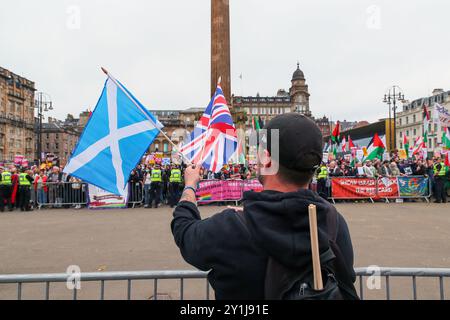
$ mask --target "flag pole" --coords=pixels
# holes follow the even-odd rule
[[[150,122],[154,123],[153,119],[147,114],[147,110],[143,109],[138,103],[136,103],[135,99],[131,97],[127,91],[122,89],[122,87],[112,75],[105,68],[101,67],[101,69],[113,82],[115,84],[120,88],[121,88],[123,92],[135,105],[144,115]],[[192,165],[190,161],[185,155],[178,151],[178,148],[172,140],[168,137],[166,133],[162,131],[162,130],[159,126],[155,124],[155,126],[159,131],[168,141],[173,147],[175,151],[181,155],[186,161],[188,165]]]

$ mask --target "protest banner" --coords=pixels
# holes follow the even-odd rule
[[[339,199],[355,199],[374,198],[377,196],[376,179],[364,178],[332,178],[332,198]]]
[[[120,196],[112,194],[97,187],[89,184],[89,209],[118,209],[127,208],[128,196],[128,186],[126,189],[126,196]]]
[[[262,185],[259,181],[258,179],[251,179],[253,180],[248,180],[244,181],[244,185],[243,190],[245,192],[249,191],[258,192],[262,192],[264,189]]]
[[[242,181],[244,180],[204,180],[199,183],[199,187],[196,193],[197,199],[199,203],[217,202],[224,201],[236,201],[241,200],[244,192],[250,191],[259,192],[263,191],[263,187],[257,179]]]
[[[380,198],[399,198],[400,194],[399,192],[398,179],[396,178],[391,178],[385,177],[383,178],[379,178],[377,182],[377,197]]]
[[[425,177],[398,177],[398,183],[399,187],[400,197],[411,198],[417,197],[418,198],[425,197],[429,195],[429,179]]]
[[[14,164],[19,165],[23,164],[22,163],[22,159],[23,161],[24,157],[23,155],[15,155],[14,160]]]

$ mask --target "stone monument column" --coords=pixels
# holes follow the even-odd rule
[[[211,97],[214,94],[219,77],[222,77],[221,85],[228,103],[230,106],[231,102],[231,78],[230,35],[230,23],[229,0],[211,0],[211,82]]]

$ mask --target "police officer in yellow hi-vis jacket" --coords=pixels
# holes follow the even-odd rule
[[[449,168],[441,161],[443,160],[439,158],[433,168],[434,173],[435,189],[435,196],[436,200],[435,203],[447,203],[447,193],[445,187],[445,185],[449,175]]]
[[[21,173],[19,175],[19,182],[18,203],[19,207],[21,211],[30,211],[30,205],[29,207],[30,202],[31,192],[31,186],[34,180],[33,179],[30,172],[25,169],[22,169]]]
[[[9,211],[13,211],[11,200],[12,180],[12,176],[11,172],[6,169],[2,167],[0,167],[0,211],[4,213],[5,203],[6,201]]]
[[[151,171],[151,181],[150,194],[150,198],[149,207],[151,208],[153,204],[153,200],[155,203],[155,208],[158,208],[158,206],[161,200],[162,180],[162,171],[159,165],[155,165],[155,166]]]
[[[328,193],[326,184],[329,174],[328,169],[325,163],[322,163],[322,164],[316,173],[317,183],[317,192],[322,198],[327,199],[328,197]]]
[[[170,173],[169,184],[169,204],[172,209],[178,203],[180,196],[180,189],[182,182],[182,173],[180,169],[176,166],[173,166]]]

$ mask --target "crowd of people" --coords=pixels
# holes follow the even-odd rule
[[[63,168],[59,166],[48,165],[34,166],[29,169],[12,165],[0,167],[0,211],[9,210],[29,211],[40,206],[65,207],[72,206],[79,209],[85,201],[87,192],[85,184],[75,177],[63,173]],[[330,191],[330,178],[339,177],[372,178],[406,176],[425,176],[430,178],[436,202],[447,203],[447,186],[449,182],[450,171],[442,159],[436,157],[424,160],[418,159],[401,160],[398,156],[393,155],[390,161],[377,159],[353,163],[343,157],[324,163],[318,168],[312,184],[317,186],[317,191],[323,198],[328,198]],[[166,165],[141,163],[131,173],[129,180],[129,206],[141,205],[146,208],[159,207],[162,203],[174,207],[178,202],[184,186],[184,177],[185,165]],[[224,166],[220,172],[216,173],[202,169],[200,173],[203,180],[248,180],[257,178],[257,165],[230,164]]]
[[[75,177],[65,174],[62,167],[43,165],[41,167],[33,166],[30,168],[24,168],[12,164],[7,166],[0,167],[0,211],[3,212],[6,208],[10,211],[16,210],[25,211],[29,211],[35,208],[49,204],[55,207],[68,207],[68,204],[74,203],[74,207],[78,209],[81,208],[80,199],[84,198],[86,193],[85,187],[80,180]],[[64,182],[68,184],[63,186]]]
[[[329,197],[330,178],[335,177],[372,178],[407,176],[424,176],[430,179],[434,196],[437,203],[447,203],[447,186],[450,175],[449,167],[445,165],[444,160],[439,157],[429,158],[425,160],[419,159],[412,159],[404,160],[395,155],[393,155],[390,161],[377,159],[354,163],[341,157],[336,160],[329,161],[328,163],[323,162],[321,166],[317,171],[315,178],[317,182],[317,192],[324,197]]]
[[[157,207],[162,204],[167,204],[173,207],[178,203],[184,184],[184,175],[185,165],[171,165],[149,164],[144,163],[137,166],[131,173],[130,178],[129,205],[134,206],[141,203],[146,208]],[[220,172],[214,173],[209,170],[201,169],[201,176],[203,180],[221,180],[238,179],[243,180],[256,179],[256,166],[252,165],[248,166],[241,164],[230,165],[224,166]],[[143,196],[143,201],[140,200]]]

